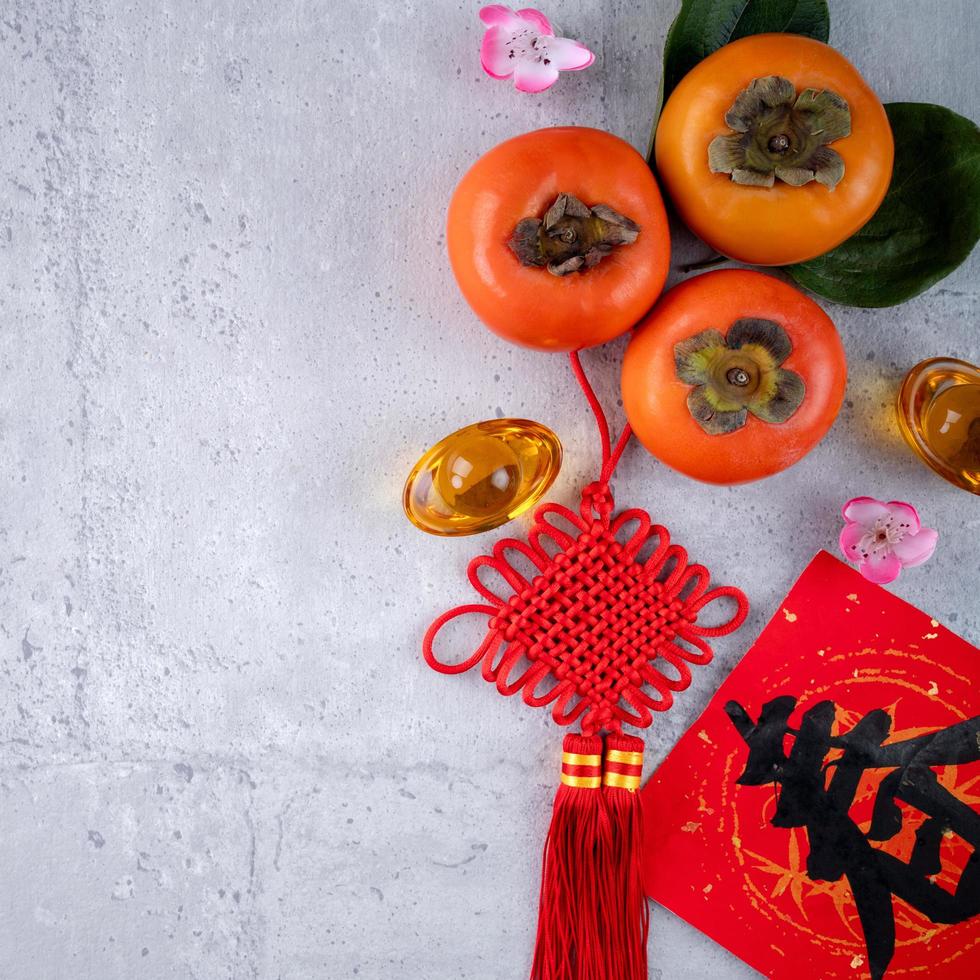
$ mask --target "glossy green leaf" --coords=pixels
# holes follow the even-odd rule
[[[731,41],[760,33],[781,32],[804,35],[825,42],[829,35],[829,13],[826,0],[682,0],[681,8],[668,32],[664,53],[664,70],[660,106],[684,75],[707,56]]]
[[[940,105],[914,103],[896,103],[885,105],[897,147],[892,182],[882,205],[870,221],[846,242],[821,257],[786,268],[797,282],[818,295],[842,304],[864,307],[883,307],[897,304],[919,294],[949,274],[965,260],[980,237],[980,131],[973,122]]]

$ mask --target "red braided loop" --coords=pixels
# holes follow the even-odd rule
[[[538,506],[527,543],[510,537],[495,544],[492,555],[478,556],[469,565],[469,580],[488,605],[461,605],[440,616],[428,629],[423,644],[424,659],[437,671],[459,674],[482,661],[482,676],[506,696],[522,692],[524,703],[534,707],[552,705],[552,717],[560,726],[580,721],[582,733],[619,732],[623,723],[643,729],[651,724],[654,711],[666,711],[673,702],[673,693],[688,688],[691,678],[690,664],[707,664],[713,653],[705,638],[729,634],[744,622],[749,607],[742,591],[729,586],[709,590],[709,574],[702,565],[688,565],[686,550],[670,543],[668,532],[641,509],[629,509],[613,517],[614,502],[606,482],[597,482],[584,489],[579,514],[551,502]],[[488,631],[475,652],[457,665],[438,661],[432,647],[439,630],[455,617],[473,613],[489,616]],[[698,618],[707,606],[724,597],[734,601],[734,613],[718,626],[698,626]],[[485,567],[502,579],[501,593],[491,590],[479,577]],[[538,572],[530,580],[507,558],[511,551]],[[636,557],[647,542],[655,542],[651,555],[641,562]]]

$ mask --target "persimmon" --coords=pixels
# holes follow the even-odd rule
[[[608,133],[590,128],[564,127],[534,131],[503,142],[482,156],[462,178],[450,202],[447,226],[448,255],[460,289],[477,316],[492,330],[511,342],[542,350],[567,351],[604,343],[634,326],[659,296],[667,275],[670,251],[668,224],[658,185],[643,157],[627,143]]]
[[[854,67],[832,47],[807,37],[785,34],[766,34],[746,37],[722,47],[695,66],[672,91],[659,120],[655,144],[656,169],[682,220],[702,239],[723,255],[758,265],[783,265],[809,260],[832,249],[858,231],[874,214],[889,188],[894,154],[892,133],[882,104]]]
[[[721,270],[690,278],[667,292],[638,327],[626,351],[622,371],[622,389],[625,412],[636,435],[651,454],[678,471],[707,483],[728,484],[752,481],[778,472],[798,461],[819,442],[831,426],[842,404],[846,381],[846,362],[842,344],[832,321],[815,302],[785,282],[752,270]]]

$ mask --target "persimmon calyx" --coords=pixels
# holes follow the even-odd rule
[[[523,266],[545,266],[553,275],[560,276],[593,268],[617,246],[634,243],[640,232],[640,226],[604,203],[589,207],[571,194],[560,193],[541,219],[528,217],[520,220],[507,243]]]
[[[779,76],[755,78],[738,96],[725,117],[725,122],[734,132],[714,137],[708,148],[708,164],[712,173],[730,174],[733,182],[750,186],[773,187],[776,178],[793,186],[801,186],[814,179],[832,191],[844,176],[844,160],[828,144],[851,133],[850,109],[846,101],[833,91],[806,88],[797,96],[792,82]]]
[[[797,411],[805,396],[805,382],[796,372],[780,367],[792,351],[792,344],[784,329],[777,322],[756,318],[735,320],[724,337],[717,329],[707,329],[674,345],[675,368],[678,379],[692,386],[687,398],[688,409],[699,426],[709,435],[721,435],[733,432],[745,425],[749,412],[768,424],[784,423]]]

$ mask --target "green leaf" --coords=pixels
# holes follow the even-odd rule
[[[682,0],[681,8],[667,34],[664,53],[664,71],[658,110],[682,77],[707,56],[731,41],[754,34],[780,32],[804,35],[827,43],[829,34],[829,13],[826,0]]]
[[[885,106],[894,136],[896,151],[892,180],[885,199],[871,220],[846,242],[822,256],[786,269],[800,285],[830,300],[851,306],[880,307],[895,305],[921,293],[956,269],[969,255],[980,236],[980,131],[973,122],[938,104],[894,103]]]

